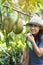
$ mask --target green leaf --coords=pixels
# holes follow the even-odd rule
[[[26,42],[26,43],[28,47],[29,50],[29,47],[32,51],[33,49],[33,47],[31,42],[29,41]]]
[[[25,21],[30,21],[30,16],[25,16]]]
[[[0,0],[0,4],[2,4],[7,0]]]
[[[43,9],[43,3],[39,3],[40,8]]]

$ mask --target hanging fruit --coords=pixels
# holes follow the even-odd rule
[[[23,30],[23,23],[21,19],[20,19],[16,22],[15,23],[13,27],[13,32],[16,34],[20,34]]]
[[[17,18],[17,12],[8,13],[7,11],[7,13],[3,19],[2,24],[2,30],[6,32],[7,34],[11,32],[13,27],[13,24],[16,22]]]
[[[7,34],[11,32],[12,30],[12,26],[13,26],[11,18],[7,16],[8,17],[5,17],[2,23],[2,30],[5,30]]]

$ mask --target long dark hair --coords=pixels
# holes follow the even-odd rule
[[[41,40],[41,36],[43,35],[43,30],[39,30],[38,34],[35,36],[34,37],[36,41],[37,39],[40,43]]]

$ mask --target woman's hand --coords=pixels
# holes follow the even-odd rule
[[[26,37],[29,38],[27,40],[33,43],[35,41],[33,35],[31,33],[27,33]]]

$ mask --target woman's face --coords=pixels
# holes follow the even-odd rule
[[[30,25],[30,31],[33,35],[37,35],[40,29],[40,27],[36,25]]]

